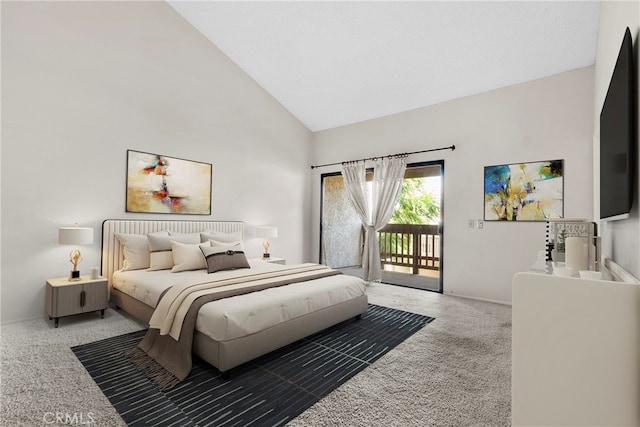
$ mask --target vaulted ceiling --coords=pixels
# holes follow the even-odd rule
[[[599,15],[599,1],[489,1],[327,2],[323,1],[275,2],[168,1],[170,5],[312,131],[327,129],[405,111],[593,65],[595,60]]]

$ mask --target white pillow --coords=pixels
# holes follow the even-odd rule
[[[171,269],[174,265],[173,260],[173,256],[172,251],[162,251],[158,252],[150,252],[150,266],[148,270],[151,271]]]
[[[174,241],[171,241],[171,243],[174,264],[170,272],[178,272],[183,271],[205,269],[207,266],[201,247],[210,247],[209,243],[193,244],[185,244]]]
[[[122,270],[127,271],[141,269],[145,269],[150,267],[150,253],[147,235],[139,234],[133,234],[115,233],[115,235],[121,244],[122,250],[124,257],[124,261]],[[168,232],[165,231],[162,231],[151,234],[168,236]]]
[[[149,270],[156,270],[171,269],[174,265],[171,243],[173,241],[188,244],[199,244],[199,235],[196,233],[194,234],[164,235],[165,236],[148,235],[148,243],[150,254],[150,265]]]
[[[242,242],[240,241],[231,241],[227,242],[214,240],[212,239],[208,239],[209,246],[215,247],[228,246],[234,246],[238,245],[242,246]]]
[[[220,242],[233,243],[242,241],[242,232],[240,231],[229,233],[219,232],[211,230],[207,230],[200,233],[200,241],[205,242],[208,240],[214,240]]]
[[[200,240],[199,235],[199,233],[180,233],[169,230],[169,235],[174,236],[178,236],[182,239],[195,240]]]

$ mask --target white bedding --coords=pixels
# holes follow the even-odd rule
[[[339,275],[315,280],[313,283],[297,283],[206,303],[199,311],[195,329],[217,341],[229,340],[255,333],[275,325],[312,312],[365,295],[365,286],[362,280],[352,276]],[[118,271],[113,274],[112,286],[146,304],[155,307],[162,292],[167,288],[179,282],[201,282],[210,278],[231,278],[243,274],[278,270],[292,267],[262,262],[251,262],[251,269],[234,270],[208,274],[205,270],[201,270],[173,273],[167,270],[159,271],[136,270],[132,271]]]
[[[208,274],[206,270],[198,270],[175,273],[165,270],[150,271],[145,269],[126,271],[119,270],[114,272],[112,278],[112,286],[124,293],[150,306],[155,308],[159,298],[164,290],[175,284],[182,283],[186,283],[201,282],[206,280],[210,277],[214,277],[222,279],[236,277],[240,275],[245,274],[247,270],[234,270],[224,271]],[[250,262],[251,268],[251,272],[263,272],[277,270],[283,266],[259,261]]]

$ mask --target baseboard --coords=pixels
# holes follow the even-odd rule
[[[444,295],[448,296],[457,297],[474,300],[492,303],[509,306],[512,306],[512,304],[513,303],[504,301],[482,298],[460,294],[452,293],[447,293],[445,290]]]
[[[46,314],[42,316],[35,316],[22,318],[6,320],[7,321],[0,321],[0,326],[3,326],[18,323],[42,319],[46,320],[47,319],[47,315]]]

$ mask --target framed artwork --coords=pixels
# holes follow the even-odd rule
[[[563,160],[545,161],[489,166],[484,167],[484,221],[544,221],[555,218],[563,218],[563,193],[564,189],[563,172]]]
[[[211,164],[187,160],[156,154],[127,150],[127,173],[126,212],[187,214],[206,215],[211,215],[211,194],[212,168]]]

